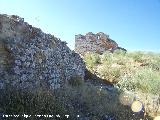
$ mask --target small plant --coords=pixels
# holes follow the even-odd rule
[[[150,69],[140,69],[139,71],[138,69],[134,75],[131,76],[133,77],[122,77],[122,80],[117,84],[121,86],[121,88],[125,88],[129,90],[136,91],[140,90],[141,91],[147,93],[157,94],[160,93],[159,87],[160,81],[160,77],[158,72],[153,71]]]
[[[126,51],[117,49],[117,51],[116,49],[113,53],[113,55],[117,56],[117,55],[121,56],[125,56],[126,55]]]
[[[101,78],[113,83],[117,83],[118,82],[121,75],[120,70],[119,68],[113,68],[109,66],[105,65],[101,66],[97,69],[97,72]]]
[[[89,62],[93,62],[93,64],[97,64],[101,61],[100,60],[99,54],[95,53],[86,53],[84,57],[84,60],[88,63]]]
[[[137,62],[142,62],[142,60],[144,53],[143,53],[139,51],[135,52],[133,52],[128,54],[128,57],[134,58],[132,59]]]
[[[86,53],[84,56],[84,60],[87,67],[90,71],[93,71],[94,67],[98,64],[100,63],[100,58],[99,54],[95,53]]]
[[[112,54],[108,52],[104,52],[101,57],[101,63],[104,64],[110,65],[112,62]]]

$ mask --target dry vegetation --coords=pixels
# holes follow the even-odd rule
[[[85,62],[88,69],[91,73],[95,74],[104,80],[112,83],[119,89],[123,91],[129,91],[138,94],[143,94],[143,96],[141,95],[141,101],[142,99],[144,106],[145,104],[145,109],[148,114],[152,116],[160,115],[160,91],[159,87],[160,83],[160,54],[148,52],[149,53],[143,52],[136,52],[126,53],[120,50],[115,51],[117,52],[111,53],[107,52],[101,55],[93,53],[87,53],[84,57]],[[154,104],[152,101],[154,101],[151,96],[153,96],[157,98]],[[151,109],[147,107],[146,103],[152,105]],[[157,106],[157,108],[154,107]]]
[[[112,92],[98,88],[91,84],[86,83],[77,76],[72,77],[64,88],[58,89],[54,91],[49,90],[41,87],[34,91],[22,91],[9,85],[4,89],[0,91],[0,113],[11,114],[17,114],[21,115],[25,114],[38,115],[40,114],[55,115],[50,119],[55,120],[57,114],[60,114],[62,120],[66,119],[65,115],[70,115],[68,120],[78,120],[77,115],[80,115],[80,117],[86,117],[90,120],[101,120],[105,115],[109,115],[114,116],[114,120],[134,120],[145,119],[152,120],[152,118],[148,116],[149,114],[148,112],[144,118],[144,114],[138,113],[135,114],[131,109],[131,105],[124,105],[120,99],[124,90],[136,92],[147,93],[155,95],[159,95],[160,93],[159,84],[160,86],[160,55],[158,54],[137,52],[131,53],[126,53],[126,54],[121,51],[117,51],[112,54],[107,52],[102,55],[96,54],[87,54],[84,58],[86,65],[88,69],[91,73],[96,73],[97,76],[113,83],[118,87]],[[10,118],[11,120],[16,119],[21,120],[25,119],[23,116],[18,118]],[[35,120],[36,118],[32,116],[29,120]],[[43,120],[49,120],[46,118],[42,117]],[[157,102],[157,107],[159,104]]]
[[[160,54],[151,53],[137,52],[129,53],[125,53],[122,51],[116,51],[114,54],[107,52],[102,55],[91,53],[86,54],[84,58],[87,67],[91,73],[96,73],[99,77],[111,82],[112,82],[117,85],[121,88],[124,88],[129,90],[146,92],[147,93],[151,93],[159,95],[160,93],[159,85],[160,83]]]
[[[33,92],[34,91],[27,91],[25,92],[9,86],[4,90],[0,91],[0,112],[3,113],[11,115],[15,114],[20,115],[27,114],[32,116],[28,119],[32,120],[39,119],[48,120],[48,118],[46,118],[42,117],[38,118],[33,115],[55,115],[49,119],[54,120],[56,120],[56,115],[58,115],[62,116],[60,120],[64,120],[67,118],[63,115],[70,115],[68,120],[78,120],[77,115],[79,115],[84,118],[85,117],[89,119],[90,120],[102,120],[102,118],[106,115],[110,115],[114,116],[114,119],[119,120],[135,119],[139,119],[143,116],[142,115],[134,116],[129,106],[125,106],[120,103],[119,100],[120,91],[117,90],[117,92],[110,94],[112,93],[105,91],[107,90],[101,90],[91,85],[88,85],[82,82],[80,84],[75,86],[71,82],[71,85],[69,84],[65,87],[63,89],[59,89],[53,92],[44,88],[40,88]],[[10,117],[9,120],[22,120],[27,118],[21,117],[16,118],[14,117]]]

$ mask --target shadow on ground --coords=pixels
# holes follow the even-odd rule
[[[1,119],[12,120],[21,120],[25,119],[23,115],[32,115],[27,119],[34,120],[135,120],[144,119],[149,120],[152,118],[144,118],[143,112],[135,113],[132,112],[130,105],[124,105],[125,100],[120,102],[120,97],[122,94],[122,92],[112,84],[94,75],[87,70],[84,83],[80,78],[76,77],[64,87],[53,91],[45,88],[41,87],[34,91],[22,91],[12,86],[9,86],[4,89],[0,91],[0,111]],[[3,115],[21,115],[17,118],[13,117],[3,117]],[[34,115],[52,115],[52,117],[42,116],[38,117]],[[67,119],[67,115],[69,115],[68,117]]]

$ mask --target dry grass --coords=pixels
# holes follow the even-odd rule
[[[65,119],[64,115],[70,115],[70,120],[74,120],[77,119],[77,115],[84,116],[86,116],[91,119],[101,120],[103,116],[107,114],[114,115],[115,118],[119,120],[132,119],[137,118],[141,118],[138,116],[133,116],[133,114],[129,106],[125,106],[120,103],[119,100],[120,91],[118,91],[118,90],[113,93],[108,92],[105,90],[101,90],[98,88],[94,87],[94,86],[83,83],[78,87],[69,85],[55,91],[54,92],[43,88],[40,88],[34,91],[22,91],[15,88],[11,88],[11,85],[10,87],[5,89],[5,90],[0,91],[0,112],[2,112],[6,114],[17,114],[21,115],[26,114],[36,115],[43,114],[50,114],[55,115],[59,114],[64,117],[61,119]],[[25,119],[22,117],[16,119],[20,120]],[[29,118],[32,120],[36,119],[34,116],[33,118]],[[41,118],[44,119],[46,118]],[[55,119],[57,118],[52,118]]]

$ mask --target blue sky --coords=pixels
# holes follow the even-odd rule
[[[42,0],[0,0],[0,14],[15,14],[25,18],[25,21],[34,26],[43,29],[41,30],[47,33],[50,33],[61,39],[63,41],[67,41],[68,45],[71,49],[74,49],[74,40],[76,34],[84,34],[88,32],[94,32],[92,33],[103,32],[109,34],[111,39],[115,40],[119,45],[125,48],[130,51],[138,50],[160,52],[160,0]]]

